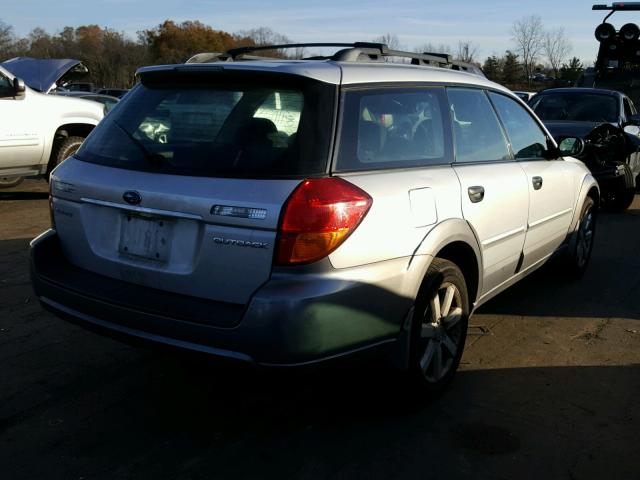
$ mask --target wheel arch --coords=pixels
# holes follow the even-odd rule
[[[78,136],[86,138],[89,134],[95,127],[95,125],[88,123],[67,123],[58,127],[54,135],[54,139],[65,138],[73,136]]]
[[[448,260],[456,264],[462,272],[466,282],[470,301],[472,305],[476,302],[482,289],[482,255],[476,235],[468,223],[462,219],[449,219],[437,225],[423,240],[416,253],[423,255],[428,255],[430,259],[437,257]],[[424,267],[421,278],[424,279],[431,260]]]
[[[477,300],[478,296],[480,279],[479,264],[473,249],[469,244],[463,241],[454,241],[441,249],[434,257],[448,260],[457,265],[461,271],[467,285],[467,291],[469,299],[472,305]]]
[[[579,195],[574,206],[573,216],[568,233],[568,235],[572,235],[577,228],[580,217],[581,209],[587,196],[588,197],[592,198],[595,204],[596,208],[600,208],[600,188],[597,181],[595,179],[591,174],[587,174],[583,179]]]
[[[96,125],[90,123],[76,122],[71,123],[66,123],[57,127],[54,134],[47,164],[47,171],[50,172],[55,161],[56,154],[61,143],[67,138],[75,136],[85,138],[89,135]]]

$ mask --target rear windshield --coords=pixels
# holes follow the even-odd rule
[[[240,177],[262,178],[318,175],[327,172],[333,121],[335,86],[288,75],[220,72],[216,74],[156,74],[134,89],[98,126],[75,155],[80,160],[120,168],[178,175]]]
[[[565,93],[551,93],[539,95],[534,98],[531,106],[535,113],[544,121],[564,121],[607,122],[617,122],[618,116],[618,100],[613,96],[609,95],[575,92],[567,92]]]

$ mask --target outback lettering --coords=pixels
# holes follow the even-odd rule
[[[213,239],[214,243],[222,245],[227,245],[243,247],[258,248],[265,249],[269,248],[269,244],[265,242],[254,242],[232,239],[225,238],[221,237],[214,237]]]

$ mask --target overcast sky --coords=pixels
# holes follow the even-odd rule
[[[431,0],[333,0],[314,1],[294,0],[158,0],[151,1],[111,0],[5,0],[0,11],[0,19],[13,27],[16,34],[21,36],[38,26],[54,34],[65,26],[96,24],[135,35],[137,31],[153,27],[168,18],[177,21],[198,20],[215,28],[230,32],[266,26],[299,42],[328,41],[367,41],[385,33],[395,33],[406,47],[413,48],[425,43],[456,45],[459,40],[471,40],[480,46],[479,55],[482,59],[493,53],[501,54],[508,48],[513,48],[510,32],[513,21],[525,15],[536,14],[541,16],[547,27],[563,27],[573,46],[572,54],[590,62],[595,58],[597,47],[593,34],[595,27],[604,17],[603,13],[591,11],[592,4],[604,1],[564,0],[461,0],[453,1]],[[611,21],[618,27],[630,21],[639,22],[639,12],[615,14]]]

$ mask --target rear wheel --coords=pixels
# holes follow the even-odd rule
[[[14,187],[22,183],[24,179],[24,177],[0,177],[0,188],[9,188]]]
[[[442,390],[452,379],[459,364],[466,338],[469,312],[469,302],[465,280],[459,268],[453,263],[447,260],[435,258],[429,268],[416,302],[411,332],[410,362],[410,372],[414,386],[426,393],[436,393]]]
[[[58,146],[51,160],[49,167],[49,172],[51,171],[61,163],[76,152],[83,142],[85,138],[76,136],[72,136],[70,137],[66,137]]]

